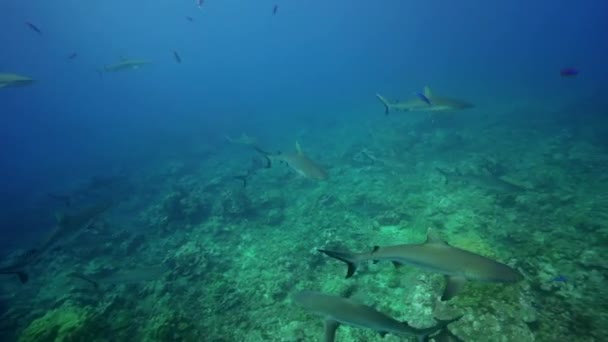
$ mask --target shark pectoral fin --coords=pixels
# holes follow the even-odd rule
[[[327,342],[334,342],[337,328],[339,327],[339,322],[335,320],[327,318],[325,322],[325,334],[324,341]]]
[[[446,287],[443,294],[441,298],[442,301],[449,300],[455,296],[464,286],[466,283],[466,278],[459,276],[446,276],[447,284],[446,282]]]
[[[297,153],[301,155],[303,154],[301,147],[298,141],[296,141],[295,145]]]

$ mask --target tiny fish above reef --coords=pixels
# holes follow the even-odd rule
[[[23,86],[33,84],[34,80],[28,77],[15,74],[5,73],[0,73],[0,88],[11,87]]]
[[[461,290],[468,280],[502,283],[513,283],[523,280],[523,276],[516,270],[506,265],[483,256],[451,246],[442,240],[433,230],[429,228],[426,242],[422,244],[407,244],[381,247],[375,246],[371,252],[361,253],[344,252],[325,250],[318,250],[323,253],[346,263],[348,267],[346,278],[351,277],[355,272],[359,263],[366,261],[391,261],[396,266],[407,264],[445,275],[447,284],[441,299],[448,300],[452,298]]]
[[[568,67],[560,70],[560,76],[566,78],[572,78],[578,76],[579,72],[580,73],[579,69],[572,67]]]
[[[102,71],[109,72],[115,72],[127,70],[135,70],[150,63],[149,61],[136,59],[122,59],[120,62],[102,67]]]
[[[465,101],[434,95],[429,87],[425,87],[423,93],[416,93],[416,97],[402,102],[396,101],[392,102],[388,100],[380,94],[376,94],[377,97],[385,107],[385,114],[388,115],[390,111],[414,111],[437,112],[447,112],[471,108],[473,105]]]
[[[325,317],[325,334],[324,341],[331,342],[335,340],[336,331],[340,324],[361,328],[371,329],[377,332],[383,337],[389,333],[401,336],[414,336],[420,341],[426,341],[429,336],[443,329],[449,324],[461,318],[459,317],[449,320],[439,320],[439,323],[434,326],[427,328],[416,328],[409,325],[407,321],[399,321],[371,307],[347,298],[311,291],[303,291],[296,294],[293,298],[296,303],[308,311]]]
[[[180,55],[175,51],[173,51],[174,58],[177,63],[180,64],[181,64],[182,61]]]
[[[273,16],[277,14],[278,8],[278,4],[275,4],[272,11]]]
[[[559,275],[553,278],[552,279],[553,282],[560,282],[564,283],[568,282],[568,278],[566,276],[562,275]]]
[[[327,172],[314,161],[304,154],[298,142],[296,142],[296,152],[290,153],[283,153],[271,154],[262,150],[253,144],[254,149],[268,157],[269,165],[272,165],[272,161],[284,162],[300,175],[310,179],[319,180],[326,180],[328,176]]]
[[[42,31],[35,25],[30,22],[26,22],[26,25],[33,31],[39,34],[40,35],[42,35]]]

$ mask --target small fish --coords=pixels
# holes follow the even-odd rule
[[[199,8],[200,9],[201,9],[204,3],[204,0],[197,0],[197,5]]]
[[[278,10],[278,4],[275,4],[273,8],[272,14],[274,15],[272,16],[276,15],[276,14]]]
[[[70,54],[67,58],[71,60],[75,59],[78,55],[76,52],[74,52]]]
[[[579,73],[580,71],[576,68],[572,67],[568,67],[560,70],[560,76],[566,78],[571,78],[576,77]]]
[[[565,283],[569,280],[568,279],[566,276],[562,275],[559,275],[555,277],[551,280],[554,282],[560,282]]]
[[[415,92],[415,95],[419,97],[419,98],[430,106],[432,104],[428,97],[424,94],[420,92]]]
[[[181,60],[182,62],[180,55],[175,51],[173,51],[174,57],[177,63],[181,64]]]
[[[30,22],[26,22],[26,25],[32,30],[41,35],[42,35],[42,31],[35,25]]]
[[[194,20],[192,17],[188,16],[184,17],[186,18],[186,20],[190,21],[188,22],[193,22]]]

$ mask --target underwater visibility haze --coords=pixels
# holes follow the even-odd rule
[[[572,1],[414,1],[152,0],[148,1],[2,0],[0,8],[0,341],[437,341],[608,341],[608,63],[608,2],[596,0]]]

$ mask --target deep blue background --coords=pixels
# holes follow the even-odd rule
[[[592,93],[604,92],[608,77],[606,36],[608,5],[607,1],[486,1],[478,0],[372,1],[346,0],[324,1],[263,1],[207,0],[200,11],[193,0],[106,1],[54,0],[4,0],[0,2],[0,71],[19,73],[39,80],[34,86],[0,90],[0,165],[1,245],[6,245],[16,234],[24,234],[31,197],[95,174],[103,174],[122,166],[162,159],[164,155],[204,142],[218,141],[225,132],[236,134],[252,124],[273,131],[296,132],[301,116],[364,115],[382,115],[373,93],[380,92],[391,97],[402,97],[429,84],[442,93],[468,99],[491,114],[493,106],[528,103],[553,109]],[[100,76],[96,70],[123,57],[147,59],[154,63],[139,70]],[[572,80],[560,79],[559,70],[567,65],[581,68],[581,76]],[[28,20],[44,31],[41,36],[25,27]],[[184,63],[179,66],[173,59],[172,50],[179,51]],[[271,14],[274,3],[280,5],[276,17]],[[66,59],[71,52],[79,53],[75,60]]]

